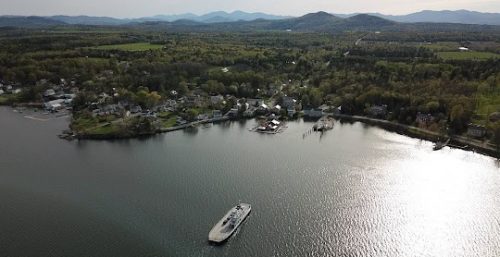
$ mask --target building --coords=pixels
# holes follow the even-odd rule
[[[249,108],[243,112],[243,117],[250,118],[255,116],[255,108],[253,107],[251,108]]]
[[[221,95],[217,95],[215,96],[210,96],[210,101],[212,105],[216,105],[222,103],[224,101],[224,97]]]
[[[313,108],[309,109],[304,109],[304,115],[305,117],[314,118],[319,118],[323,116],[323,111],[320,109],[316,109]]]
[[[246,99],[246,102],[252,107],[258,107],[262,105],[263,103],[264,105],[264,100],[262,99]]]
[[[229,110],[226,114],[226,116],[230,117],[231,118],[237,118],[239,113],[239,109],[237,108],[233,108]]]
[[[297,101],[291,97],[287,96],[283,96],[282,101],[283,102],[282,105],[283,107],[288,109],[290,108],[294,108],[296,107],[296,103]]]
[[[469,48],[465,47],[461,46],[463,47],[459,47],[458,50],[464,52],[466,52],[470,50]]]
[[[417,115],[416,120],[416,124],[417,122],[418,126],[424,127],[429,125],[434,122],[434,117],[430,114],[423,114],[419,112]]]
[[[279,114],[281,112],[282,108],[280,105],[277,105],[273,107],[272,112]]]
[[[44,103],[44,106],[46,110],[51,111],[56,111],[60,110],[64,108],[64,99],[57,99],[59,100],[55,100]]]
[[[46,97],[51,97],[55,95],[56,93],[54,89],[48,89],[44,92],[43,96]]]
[[[487,131],[485,127],[480,125],[473,124],[469,124],[468,126],[467,135],[473,137],[477,138],[481,138],[485,136]]]
[[[387,105],[374,105],[368,109],[368,113],[372,116],[377,117],[385,117],[387,114]]]
[[[218,119],[218,118],[222,118],[222,112],[219,110],[213,110],[212,115],[213,113],[213,118]]]

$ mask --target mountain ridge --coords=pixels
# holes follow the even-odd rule
[[[323,11],[307,14],[300,17],[282,18],[286,16],[268,16],[262,13],[248,13],[240,11],[230,13],[224,12],[214,12],[200,16],[190,14],[171,16],[157,16],[134,19],[120,19],[108,17],[76,16],[68,16],[60,15],[47,17],[31,16],[0,16],[0,27],[39,27],[73,25],[112,26],[120,26],[167,27],[173,30],[179,29],[188,30],[207,31],[226,30],[230,31],[239,30],[274,30],[324,32],[347,30],[373,30],[407,28],[414,27],[419,23],[424,23],[417,26],[424,27],[440,27],[457,30],[456,25],[444,25],[453,23],[454,19],[447,17],[452,22],[423,22],[419,16],[423,13],[430,13],[434,15],[440,12],[432,11],[424,11],[414,14],[417,18],[413,18],[416,22],[405,22],[401,19],[389,18],[381,14],[364,14],[334,15]],[[461,11],[465,16],[470,15],[470,11]],[[450,15],[457,13],[454,11],[447,11]],[[197,20],[191,17],[198,17]],[[173,20],[169,22],[169,17]]]

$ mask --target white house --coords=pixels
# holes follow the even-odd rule
[[[47,89],[44,93],[44,95],[43,93],[44,97],[47,97],[54,96],[56,93],[54,89]]]

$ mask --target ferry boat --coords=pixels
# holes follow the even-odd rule
[[[231,209],[212,229],[209,234],[209,241],[215,243],[222,243],[228,239],[236,230],[247,217],[251,211],[251,205],[249,204],[241,203]]]

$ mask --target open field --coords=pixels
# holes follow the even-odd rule
[[[439,58],[446,60],[482,60],[500,58],[500,55],[498,54],[486,52],[477,52],[471,51],[469,52],[440,52],[436,53]]]
[[[156,44],[152,44],[143,42],[141,43],[134,43],[124,44],[108,45],[104,45],[92,48],[94,49],[105,50],[112,50],[133,51],[141,51],[156,50],[160,49],[164,46],[162,45]]]

